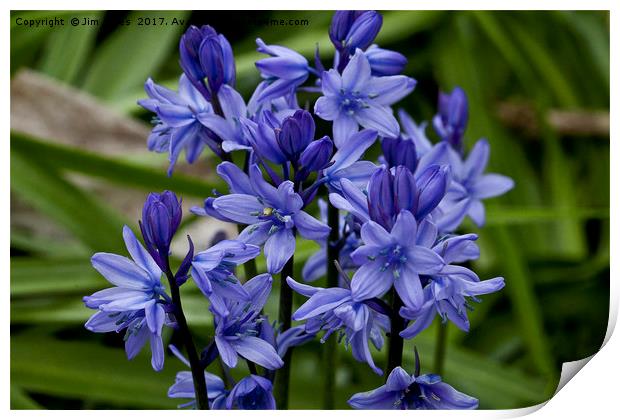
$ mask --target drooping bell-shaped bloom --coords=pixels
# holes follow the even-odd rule
[[[235,275],[235,267],[254,258],[260,254],[260,247],[235,240],[223,240],[206,250],[195,255],[192,262],[192,277],[204,295],[210,300],[212,305],[221,313],[225,313],[227,309],[224,299],[232,299],[240,301],[248,301],[250,297]]]
[[[360,268],[355,272],[351,284],[352,297],[358,301],[382,296],[394,285],[397,293],[406,306],[419,307],[424,299],[420,274],[429,275],[438,273],[445,264],[442,258],[434,250],[419,244],[426,232],[426,224],[431,223],[425,220],[418,229],[418,223],[409,210],[401,210],[390,232],[379,224],[371,220],[362,225],[361,238],[365,244],[351,254],[353,261],[359,264]]]
[[[463,89],[457,86],[448,94],[440,92],[439,96],[438,113],[433,119],[433,124],[436,131],[443,141],[448,142],[457,152],[462,153],[463,136],[468,122],[468,102],[467,97]]]
[[[483,173],[487,165],[490,152],[490,147],[486,139],[481,139],[476,143],[466,159],[462,159],[456,152],[450,150],[449,157],[453,180],[443,201],[439,207],[443,214],[436,220],[441,231],[453,232],[460,224],[467,215],[480,227],[485,224],[485,208],[481,200],[501,195],[514,188],[514,181],[506,176],[493,173]]]
[[[191,400],[178,406],[177,408],[196,407],[196,395],[191,371],[179,371],[176,376],[174,384],[169,389],[167,394],[169,398],[181,398]],[[225,403],[228,392],[225,388],[225,384],[221,378],[205,370],[204,374],[207,387],[208,401],[210,409],[226,409]],[[178,359],[187,366],[190,367],[190,364],[174,345],[170,345],[169,348]]]
[[[187,78],[206,99],[210,100],[217,95],[221,86],[226,84],[234,87],[236,75],[234,58],[231,46],[225,37],[217,33],[210,25],[204,25],[199,28],[192,24],[181,38],[179,46],[180,58],[180,64]]]
[[[401,367],[396,367],[389,375],[385,384],[371,391],[359,393],[352,396],[348,402],[350,406],[356,409],[378,409],[382,410],[393,409],[401,409],[405,410],[416,409],[436,409],[440,410],[455,409],[477,409],[479,400],[458,391],[442,381],[440,376],[435,374],[410,375]]]
[[[93,267],[114,286],[84,297],[83,301],[88,308],[98,310],[87,322],[85,327],[94,332],[106,332],[127,330],[125,337],[126,352],[129,359],[135,357],[146,342],[150,341],[152,356],[152,365],[155,370],[162,370],[164,361],[164,356],[161,332],[167,316],[164,303],[170,301],[161,282],[162,271],[136,237],[129,227],[125,226],[123,230],[123,236],[127,249],[133,260],[119,255],[106,253],[96,253],[91,260]]]
[[[258,47],[256,51],[271,56],[257,61],[256,66],[259,70],[264,80],[261,84],[261,93],[256,99],[259,103],[281,97],[295,92],[296,88],[305,82],[309,74],[309,65],[307,60],[300,54],[288,48],[276,45],[267,45],[258,37],[256,41]]]
[[[372,44],[368,49],[366,49],[364,53],[368,60],[371,67],[373,77],[374,76],[389,76],[401,74],[406,66],[408,61],[406,57],[400,53],[393,51],[380,48],[376,45]]]
[[[237,365],[239,356],[271,370],[280,368],[284,363],[272,345],[259,337],[260,325],[263,321],[260,312],[268,298],[272,285],[272,277],[268,274],[262,274],[251,279],[242,286],[250,299],[239,301],[224,298],[226,309],[222,311],[213,305],[210,309],[214,315],[215,329],[215,343],[222,361],[228,366],[233,368]]]
[[[279,273],[294,252],[296,243],[293,228],[306,239],[319,240],[326,238],[329,233],[329,227],[314,218],[303,210],[303,199],[294,190],[294,184],[290,181],[284,181],[276,188],[264,180],[258,165],[252,165],[250,169],[249,184],[253,191],[247,191],[246,179],[230,180],[234,183],[243,182],[244,193],[235,193],[215,198],[212,203],[213,208],[217,213],[230,220],[240,223],[250,225],[241,232],[238,239],[249,244],[260,245],[264,244],[265,255],[267,260],[267,268],[270,273]]]
[[[345,344],[351,347],[354,358],[359,361],[366,362],[378,375],[382,375],[382,370],[376,366],[372,357],[369,346],[369,341],[373,343],[377,349],[381,350],[383,343],[382,331],[389,329],[389,320],[385,314],[376,311],[370,303],[364,300],[357,300],[353,295],[350,289],[339,287],[327,288],[315,287],[299,283],[288,277],[287,282],[294,291],[309,298],[293,315],[293,319],[299,321],[306,320],[306,332],[315,334],[321,330],[326,331],[320,342],[325,342],[330,335],[337,331],[343,331],[346,338]]]
[[[321,74],[321,88],[324,96],[320,97],[315,104],[315,113],[324,120],[333,121],[333,138],[337,148],[341,148],[353,133],[357,131],[359,126],[375,130],[382,136],[396,137],[399,133],[399,125],[392,112],[390,106],[410,93],[414,88],[416,84],[415,80],[405,76],[393,76],[375,77],[371,75],[371,68],[367,58],[361,50],[357,50],[341,74],[333,69]]]
[[[213,114],[213,109],[211,105],[190,82],[184,74],[179,81],[179,90],[176,92],[156,84],[149,78],[145,84],[145,90],[149,98],[137,101],[140,106],[156,114],[156,124],[148,140],[148,150],[169,154],[169,161],[168,176],[172,174],[175,165],[182,151],[185,151],[185,156],[188,163],[193,163],[200,155],[205,146],[209,146],[217,155],[221,154],[219,141],[213,133],[198,120],[198,114]]]
[[[165,191],[161,194],[155,193],[150,193],[145,201],[142,212],[142,219],[140,222],[140,226],[147,250],[159,267],[165,272],[168,268],[168,256],[172,239],[180,224],[182,216],[182,211],[181,202],[172,191]]]
[[[263,377],[253,374],[244,378],[235,385],[226,399],[226,409],[257,410],[276,410],[276,403],[272,391],[273,387],[272,382]]]
[[[429,231],[424,239],[424,245],[429,246],[443,258],[446,265],[436,274],[423,278],[424,285],[424,300],[420,306],[401,308],[400,314],[403,318],[416,321],[399,334],[405,338],[411,339],[429,326],[438,314],[444,322],[451,321],[460,329],[467,332],[470,326],[466,311],[473,309],[467,300],[478,301],[476,296],[496,292],[504,287],[504,279],[499,277],[488,280],[481,281],[474,272],[466,268],[455,264],[478,258],[479,254],[479,249],[475,242],[477,235],[472,234],[456,236],[452,235],[444,237],[435,243],[438,231]]]

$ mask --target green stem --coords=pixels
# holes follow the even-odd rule
[[[435,352],[434,359],[434,371],[438,376],[443,374],[444,363],[446,354],[447,344],[447,322],[440,322],[437,333]]]
[[[203,410],[209,410],[207,387],[203,368],[184,314],[181,301],[179,286],[177,285],[176,280],[169,267],[166,271],[166,275],[168,279],[171,291],[174,310],[174,315],[187,352],[191,370],[196,398],[197,408]]]
[[[339,210],[330,204],[328,204],[328,224],[331,229],[328,239],[327,256],[327,287],[338,287],[338,278],[339,274],[334,261],[338,260],[339,248],[339,233],[340,229],[339,222]],[[326,341],[324,345],[323,360],[324,367],[323,371],[325,378],[323,393],[323,409],[334,409],[335,405],[335,379],[337,367],[337,342],[334,338]]]
[[[398,333],[403,330],[405,326],[404,319],[399,314],[399,310],[403,304],[396,290],[392,289],[392,302],[391,325],[388,344],[388,361],[385,373],[386,379],[394,368],[402,365],[403,339]]]
[[[285,265],[281,273],[280,290],[279,317],[281,333],[291,328],[291,321],[293,297],[292,290],[288,285],[286,278],[293,275],[294,261],[294,257],[292,256]],[[289,349],[283,358],[284,366],[277,371],[274,392],[278,409],[283,410],[288,409],[288,402],[292,348]]]

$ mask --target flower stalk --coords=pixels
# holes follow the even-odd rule
[[[327,288],[338,287],[338,278],[339,274],[335,263],[338,259],[339,249],[339,233],[340,229],[339,222],[339,212],[337,208],[330,204],[328,206],[328,224],[331,230],[328,238],[327,253]],[[325,376],[323,400],[323,409],[334,409],[335,379],[337,367],[337,342],[334,338],[326,341],[324,349],[323,358],[324,369],[323,370]]]
[[[289,286],[286,279],[290,276],[292,277],[294,272],[294,256],[292,256],[285,265],[281,272],[279,310],[280,330],[284,332],[291,328],[291,321],[293,298],[292,290]],[[290,380],[290,372],[292,353],[293,348],[289,348],[283,358],[284,366],[277,371],[274,392],[278,409],[288,409],[289,384]]]
[[[440,322],[438,326],[437,334],[436,339],[436,343],[434,357],[434,370],[438,375],[442,375],[443,371],[446,354],[447,346],[447,329],[448,325],[447,322]]]
[[[165,272],[170,286],[173,304],[174,315],[185,347],[187,352],[191,370],[196,398],[196,405],[199,410],[209,410],[207,387],[205,379],[204,370],[194,344],[193,338],[189,329],[183,310],[181,300],[179,287],[173,274],[169,268]]]
[[[390,318],[391,324],[388,345],[388,361],[386,371],[385,370],[386,377],[397,367],[402,365],[403,339],[398,333],[403,330],[405,326],[405,321],[399,314],[399,310],[403,303],[399,295],[393,289],[391,298],[392,302],[391,307],[392,309]]]

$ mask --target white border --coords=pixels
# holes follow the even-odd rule
[[[413,416],[420,418],[509,418],[527,415],[532,419],[609,418],[617,416],[618,382],[620,375],[620,339],[611,335],[615,326],[618,310],[618,275],[614,255],[617,249],[618,233],[618,222],[611,218],[611,286],[610,319],[603,349],[592,358],[578,375],[578,379],[569,381],[561,391],[546,404],[518,410],[481,411],[471,412],[419,412],[415,413],[393,412],[390,416]],[[75,10],[107,10],[122,9],[140,10],[231,9],[232,2],[220,2],[176,0],[174,2],[157,0],[145,1],[89,1],[63,0],[52,2],[3,0],[3,21],[0,45],[4,65],[0,67],[0,77],[3,81],[1,99],[3,105],[4,133],[0,156],[3,175],[0,180],[5,203],[1,210],[4,222],[2,226],[2,267],[5,273],[9,270],[10,230],[10,213],[9,130],[10,126],[9,67],[6,63],[10,55],[10,10],[44,9]],[[438,0],[423,2],[384,0],[380,2],[363,0],[355,1],[350,0],[337,2],[321,0],[292,2],[288,0],[235,1],[235,9],[279,9],[302,10],[364,9],[401,10],[411,9],[426,10],[444,9],[453,10],[476,9],[519,10],[551,10],[555,9],[574,10],[611,10],[611,51],[618,46],[618,7],[614,7],[617,2],[598,0],[581,1],[567,0],[546,0],[499,1],[479,0],[465,2]],[[310,411],[282,412],[213,412],[207,413],[184,411],[173,414],[187,418],[288,418],[292,415],[299,419],[313,419],[317,414],[323,417],[373,419],[385,413],[353,411],[314,412]],[[10,310],[9,281],[5,275],[5,303],[2,307],[4,314],[2,325],[3,339],[2,353],[3,379],[1,386],[2,405],[8,412],[10,391],[9,328]],[[8,414],[16,418],[48,417],[81,418],[85,413],[77,411],[47,412],[13,411]],[[115,417],[123,418],[147,416],[151,419],[163,418],[171,413],[164,411],[121,411],[113,413]],[[611,192],[617,190],[616,180],[619,174],[617,142],[611,142]],[[611,85],[611,122],[620,121],[617,110],[618,98],[618,88],[612,76]],[[611,75],[620,74],[617,54],[611,54]],[[618,194],[611,194],[611,215],[618,210]],[[108,417],[110,413],[99,411],[86,414],[96,419]],[[611,123],[611,138],[617,138],[618,133],[617,124]],[[574,364],[569,369],[576,369]]]

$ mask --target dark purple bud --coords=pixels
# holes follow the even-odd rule
[[[181,204],[174,193],[170,191],[165,191],[161,194],[153,193],[149,194],[143,208],[142,215],[141,228],[144,240],[148,251],[155,259],[163,270],[167,270],[167,259],[169,251],[170,243],[180,224],[182,215],[182,211]]]
[[[394,181],[395,213],[398,214],[402,210],[407,210],[415,215],[416,213],[418,202],[418,193],[415,179],[411,171],[404,166],[397,166],[395,170]]]
[[[368,188],[368,203],[369,215],[372,220],[382,225],[386,230],[390,231],[393,224],[393,219],[395,214],[393,182],[393,177],[389,169],[382,167],[373,173],[369,181]]]
[[[192,241],[189,235],[187,237],[189,245],[189,248],[187,253],[175,275],[175,280],[178,286],[180,286],[185,283],[189,276],[189,271],[191,268],[191,264],[194,254],[194,246]]]
[[[219,352],[216,344],[213,340],[208,346],[203,349],[200,356],[201,365],[203,368],[207,368],[219,355]]]
[[[216,96],[221,84],[228,84],[234,87],[236,75],[234,59],[231,46],[224,36],[216,32],[212,27],[206,25],[199,28],[191,26],[182,37],[180,43],[180,63],[184,72],[195,87],[208,99]]]
[[[417,177],[416,181],[418,192],[418,207],[415,216],[417,220],[421,220],[432,211],[436,208],[445,195],[450,179],[450,171],[448,165],[438,166],[440,165],[430,165]]]
[[[352,25],[356,18],[361,13],[357,11],[336,11],[333,16],[329,30],[329,36],[335,47],[339,50],[343,48],[343,44],[347,38]]]
[[[289,161],[296,162],[299,158],[299,156],[313,140],[315,132],[315,123],[310,113],[304,110],[298,110],[292,116],[285,118],[280,129],[277,133],[277,139],[281,149]]]
[[[354,54],[357,48],[364,50],[370,46],[376,37],[382,26],[382,15],[375,11],[366,11],[356,18],[351,27],[347,36],[344,47],[346,48],[350,55]]]
[[[406,167],[414,173],[417,166],[417,154],[415,144],[412,140],[405,139],[400,136],[396,138],[384,138],[381,142],[382,151],[386,162],[389,166],[391,168],[401,165]]]
[[[397,52],[380,48],[375,45],[373,45],[365,51],[365,55],[367,58],[371,67],[372,74],[375,76],[388,76],[401,74],[408,62],[407,58],[403,55]]]
[[[468,99],[463,89],[457,86],[453,90],[450,94],[440,93],[438,103],[438,113],[433,120],[433,124],[435,129],[443,141],[447,141],[457,152],[462,152],[462,145],[463,137],[468,121]]]
[[[305,150],[301,153],[300,162],[301,166],[309,172],[312,172],[321,170],[328,166],[333,152],[333,141],[327,136],[324,137],[318,140],[311,142]]]

